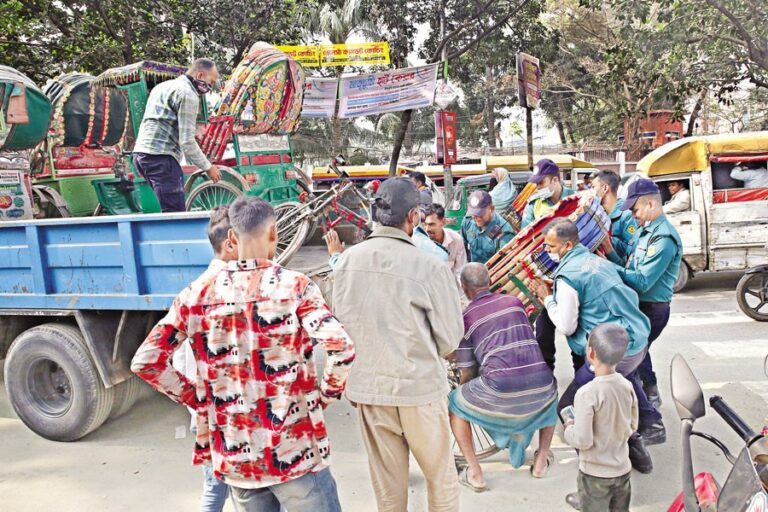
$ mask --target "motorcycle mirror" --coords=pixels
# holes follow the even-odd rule
[[[347,163],[343,155],[341,154],[339,154],[335,157],[336,165],[341,166],[345,166]]]
[[[698,381],[685,360],[680,354],[676,354],[673,358],[671,365],[671,393],[676,406],[677,412],[681,419],[695,420],[704,416],[706,411],[703,392]]]

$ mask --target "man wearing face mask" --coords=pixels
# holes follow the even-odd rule
[[[513,238],[515,233],[513,229],[506,220],[496,213],[491,195],[487,191],[478,190],[471,193],[468,199],[468,206],[467,215],[462,224],[461,232],[469,262],[485,263],[489,259]]]
[[[640,308],[650,321],[649,349],[652,342],[657,339],[668,323],[674,284],[678,276],[683,250],[682,241],[676,229],[669,221],[663,212],[662,201],[658,186],[650,179],[641,179],[634,182],[629,186],[627,198],[621,208],[630,212],[641,227],[634,249],[625,266],[618,266],[618,271],[624,282],[638,293],[640,300]],[[656,377],[649,352],[638,370],[646,392],[652,402],[661,404]]]
[[[661,415],[648,401],[636,376],[636,372],[647,351],[647,341],[650,328],[648,320],[640,310],[637,294],[621,280],[614,265],[591,252],[579,242],[578,229],[574,223],[566,219],[560,218],[552,221],[544,230],[546,248],[553,260],[560,261],[554,276],[554,285],[551,294],[547,285],[540,281],[534,282],[532,289],[544,304],[549,316],[557,328],[564,334],[572,352],[584,358],[589,333],[597,326],[603,324],[618,324],[628,332],[629,343],[624,357],[617,367],[617,371],[633,383],[638,399],[640,435],[634,434],[630,441],[630,458],[636,470],[646,473],[652,471],[652,462],[644,444],[646,432],[655,431],[661,422]],[[594,378],[594,372],[587,363],[578,369],[572,382],[562,396],[558,408],[562,409],[572,404],[577,390]]]
[[[537,163],[531,176],[528,181],[537,185],[537,192],[532,195],[523,213],[523,217],[521,223],[521,227],[525,227],[540,217],[549,213],[554,206],[562,199],[575,193],[573,190],[563,185],[561,173],[559,167],[551,159],[541,159]]]
[[[596,194],[601,200],[601,204],[610,217],[611,221],[611,237],[606,237],[603,247],[609,260],[623,266],[628,256],[632,251],[637,230],[637,224],[629,211],[620,209],[625,201],[617,196],[620,179],[618,175],[611,171],[601,171],[593,177],[592,186]]]
[[[537,219],[549,213],[556,204],[563,198],[575,194],[573,190],[563,186],[559,167],[551,159],[542,159],[537,162],[529,182],[537,185],[537,191],[529,200],[523,213],[521,227],[526,227]],[[535,331],[537,341],[547,364],[554,373],[556,352],[555,337],[555,327],[544,309],[536,320]],[[573,369],[577,370],[583,363],[583,357],[572,352]]]
[[[459,484],[454,464],[446,397],[449,391],[442,359],[455,350],[463,335],[463,322],[456,280],[448,265],[416,247],[412,238],[414,228],[419,222],[419,192],[409,178],[390,178],[381,185],[375,197],[377,226],[368,239],[344,251],[334,271],[333,307],[336,315],[356,342],[356,358],[347,386],[347,398],[356,406],[363,439],[368,454],[369,468],[379,511],[407,511],[409,453],[413,454],[425,477],[430,512],[457,511],[459,507]]]
[[[215,63],[209,59],[200,58],[195,61],[186,74],[155,86],[150,93],[133,152],[135,165],[139,173],[148,181],[159,201],[162,212],[185,212],[185,199],[183,187],[184,176],[180,163],[183,155],[189,163],[205,171],[215,183],[222,177],[219,168],[208,160],[195,140],[196,126],[201,96],[210,91],[219,76]]]

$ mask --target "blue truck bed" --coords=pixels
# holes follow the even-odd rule
[[[175,295],[206,269],[213,255],[207,237],[208,212],[194,213],[114,216],[7,222],[0,223],[0,309],[117,310],[158,311],[168,309]]]

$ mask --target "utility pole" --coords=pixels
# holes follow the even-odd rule
[[[443,169],[445,204],[447,210],[453,199],[453,181],[451,165],[450,163],[446,163],[447,153],[445,146],[443,148]],[[441,42],[444,42],[446,30],[445,29],[445,14],[446,4],[445,0],[441,0],[440,5],[440,36]],[[447,44],[443,44],[441,59],[444,64],[447,57]],[[444,80],[447,80],[447,76],[444,75]],[[441,118],[442,116],[442,108],[441,110]]]

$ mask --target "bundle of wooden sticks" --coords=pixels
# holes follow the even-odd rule
[[[530,289],[531,282],[536,279],[551,280],[557,267],[556,263],[551,260],[543,249],[544,229],[553,219],[560,217],[568,218],[577,224],[581,243],[592,251],[597,250],[610,232],[610,218],[600,204],[600,200],[591,190],[562,199],[549,214],[541,217],[518,233],[511,241],[497,252],[486,264],[489,269],[491,281],[491,290],[517,296],[523,303],[529,314],[536,314],[542,307]]]

